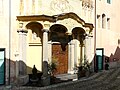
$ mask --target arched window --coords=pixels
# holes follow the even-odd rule
[[[106,26],[106,15],[104,14],[102,14],[102,28],[104,28],[105,30]]]
[[[100,23],[101,19],[100,21],[100,15],[97,15],[97,23],[99,29],[101,24]]]
[[[107,18],[107,28],[110,29],[110,18]]]

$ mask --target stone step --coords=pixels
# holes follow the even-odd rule
[[[70,80],[77,79],[77,74],[59,74],[61,75],[56,75],[55,77],[60,79],[61,80],[69,80],[72,79]]]

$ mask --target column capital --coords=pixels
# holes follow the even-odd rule
[[[49,32],[49,29],[42,29],[43,32]]]
[[[28,33],[28,31],[23,29],[20,29],[16,31],[19,33],[21,32],[22,33]]]

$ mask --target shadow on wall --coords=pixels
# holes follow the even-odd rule
[[[26,66],[26,65],[23,61],[19,60],[21,61],[16,61],[10,60],[10,83],[15,83],[17,79],[17,74],[19,76],[28,75],[26,74],[31,74],[32,72],[33,67]],[[5,74],[6,81],[6,85],[9,81],[8,82],[9,78],[9,59],[6,59],[5,68],[6,76]],[[38,73],[42,71],[37,71]]]
[[[120,49],[117,45],[117,47],[114,54],[111,53],[110,58],[110,62],[119,61],[120,59]]]
[[[109,68],[112,69],[110,68],[115,68],[120,67],[120,50],[119,46],[117,46],[114,54],[112,52],[110,56],[104,56],[104,63],[107,59],[109,61],[107,61],[109,64]]]
[[[112,52],[110,56],[108,56],[104,55],[103,61],[102,65],[103,63],[103,69],[105,69],[105,65],[108,64],[109,65],[109,69],[113,68],[120,67],[120,47],[118,46],[117,45],[114,55]],[[99,70],[97,69],[98,67],[97,63],[96,58],[97,60],[96,55],[94,55],[94,57],[91,63],[92,66],[92,63],[94,63],[94,71],[97,72]],[[93,61],[94,61],[95,62],[93,62]]]

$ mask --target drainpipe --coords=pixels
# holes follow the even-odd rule
[[[10,66],[11,54],[11,0],[9,0],[9,60],[8,58],[9,62],[9,68],[8,71],[9,69],[8,73],[9,71],[8,81],[8,85],[10,85]]]
[[[95,27],[94,34],[94,72],[96,68],[96,8],[97,4],[96,6],[96,0],[95,1],[95,6],[94,4],[95,8],[95,13],[94,11],[95,18],[94,16],[95,20],[94,23]]]

